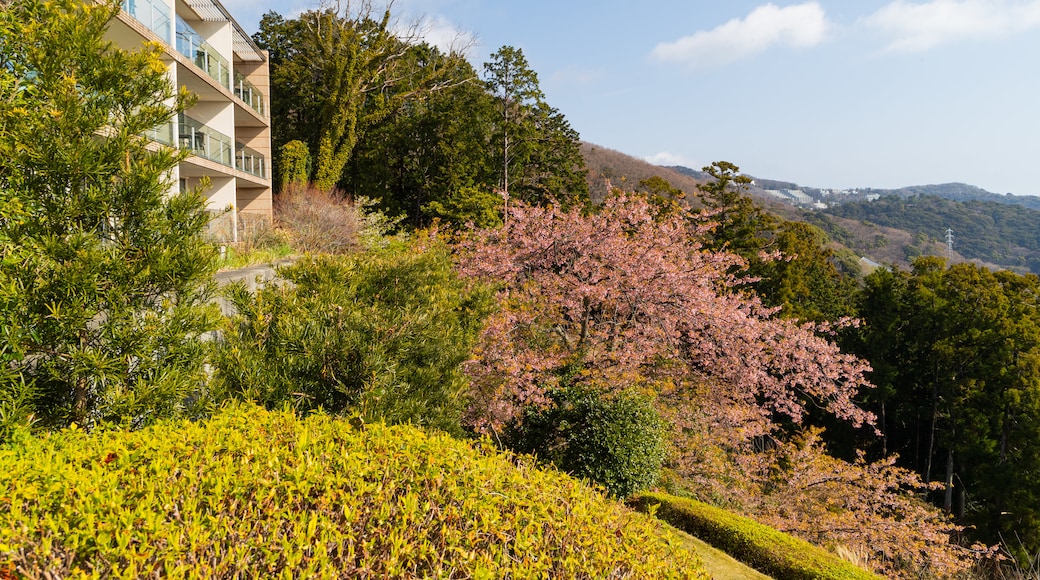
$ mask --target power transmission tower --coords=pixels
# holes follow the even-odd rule
[[[953,242],[953,231],[951,228],[947,228],[946,232],[947,254],[947,263],[948,267],[952,262]]]

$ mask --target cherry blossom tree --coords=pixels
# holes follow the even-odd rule
[[[707,251],[698,241],[711,225],[679,213],[660,214],[644,197],[617,193],[595,214],[515,204],[506,227],[475,232],[462,246],[460,268],[463,275],[499,283],[501,310],[488,326],[476,360],[469,369],[477,389],[471,420],[481,428],[493,430],[512,420],[524,405],[545,403],[545,392],[558,383],[561,368],[579,368],[571,380],[614,386],[646,385],[665,395],[698,391],[696,403],[716,420],[748,438],[770,433],[777,415],[798,422],[812,403],[856,425],[870,424],[874,417],[855,405],[854,395],[869,384],[863,376],[868,367],[821,336],[821,327],[779,319],[756,298],[734,290],[743,283],[732,267],[743,264],[738,256],[722,251]]]
[[[911,472],[894,466],[894,457],[871,464],[861,457],[851,463],[828,455],[817,428],[798,429],[811,406],[857,426],[873,427],[874,417],[856,404],[857,393],[868,387],[866,362],[840,351],[828,338],[833,328],[781,318],[746,289],[743,258],[723,250],[710,250],[700,243],[712,226],[711,215],[661,209],[638,195],[615,192],[595,214],[515,203],[503,228],[475,231],[460,244],[459,270],[466,276],[498,285],[499,310],[490,321],[468,370],[475,388],[468,420],[481,431],[496,431],[519,420],[525,407],[550,405],[548,394],[555,388],[580,383],[609,391],[637,387],[656,396],[658,412],[671,428],[667,486],[748,515],[832,549],[840,545],[865,554],[870,567],[899,578],[923,571],[944,575],[965,569],[984,552],[980,547],[964,548],[950,540],[960,531],[945,514],[919,499],[926,486]]]

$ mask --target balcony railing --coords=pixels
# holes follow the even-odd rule
[[[167,145],[173,146],[175,142],[173,137],[174,133],[174,129],[172,121],[160,125],[145,132],[145,136],[151,140],[157,142]]]
[[[193,61],[196,66],[204,71],[222,86],[230,90],[230,68],[228,60],[222,56],[185,22],[182,18],[177,17],[176,48],[180,53]]]
[[[235,81],[233,89],[236,96],[256,111],[262,116],[264,115],[264,99],[262,93],[242,75],[236,72],[234,75]]]
[[[123,0],[122,7],[125,11],[157,35],[167,44],[171,44],[171,30],[170,7],[161,0]]]
[[[233,156],[234,152],[231,138],[182,113],[179,116],[179,147],[190,152],[195,155],[230,167],[234,166]]]
[[[239,170],[261,178],[266,178],[265,163],[265,159],[263,155],[256,151],[236,142],[235,147],[235,168]]]

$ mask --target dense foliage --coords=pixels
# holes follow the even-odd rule
[[[119,50],[104,38],[108,23],[120,10],[117,2],[16,0],[0,9],[0,282],[3,367],[0,376],[0,439],[12,424],[33,422],[48,428],[76,423],[87,428],[107,421],[139,426],[161,417],[178,415],[205,401],[201,334],[214,327],[216,311],[205,305],[215,254],[202,237],[209,218],[198,192],[171,193],[170,171],[182,156],[169,148],[151,146],[146,132],[167,124],[189,99],[172,91],[159,46],[147,45],[136,51]]]
[[[665,427],[648,396],[630,390],[608,395],[596,389],[571,385],[548,393],[550,404],[547,408],[531,407],[510,433],[507,440],[511,448],[521,452],[534,454],[573,475],[599,484],[611,495],[622,498],[646,489],[657,481],[665,451],[664,441]]]
[[[707,578],[695,554],[677,547],[677,539],[644,516],[632,512],[559,472],[539,470],[526,460],[411,428],[372,424],[356,430],[349,422],[317,414],[303,421],[292,414],[242,406],[218,414],[205,423],[170,422],[137,432],[111,432],[88,437],[78,430],[20,441],[0,453],[0,573],[31,577],[69,577],[94,574],[101,577],[238,578],[305,577],[338,578]]]
[[[978,200],[955,201],[934,196],[919,195],[911,197],[888,196],[874,201],[840,204],[825,211],[830,214],[841,217],[868,221],[884,226],[897,228],[934,240],[945,241],[947,228],[953,229],[955,237],[955,250],[967,259],[977,260],[1010,268],[1025,269],[1035,273],[1040,272],[1040,238],[1036,235],[1040,227],[1040,211],[1016,205]]]
[[[755,298],[730,291],[736,280],[728,271],[740,259],[729,253],[705,251],[697,240],[706,230],[681,213],[662,215],[642,197],[621,194],[609,199],[597,213],[587,216],[576,210],[515,205],[504,228],[479,232],[464,244],[460,268],[465,275],[501,284],[502,310],[491,319],[470,374],[474,377],[478,402],[473,408],[473,423],[492,429],[509,422],[525,404],[544,404],[547,391],[558,381],[558,370],[570,364],[583,368],[577,379],[587,383],[619,385],[653,384],[661,393],[678,400],[691,401],[714,421],[748,438],[770,432],[774,415],[800,420],[810,400],[856,425],[872,419],[852,402],[857,390],[866,385],[861,361],[840,353],[836,346],[814,333],[813,328],[777,318]],[[713,385],[702,392],[701,384]]]
[[[389,6],[380,13],[370,2],[356,2],[304,12],[294,19],[286,20],[272,11],[265,15],[254,38],[260,47],[270,51],[273,144],[277,150],[294,139],[307,144],[313,162],[310,177],[319,189],[329,191],[337,184],[358,143],[368,130],[411,99],[454,84],[451,74],[456,62],[463,58],[456,52],[442,57],[437,50],[416,41],[414,31],[395,30]]]
[[[849,298],[856,286],[848,268],[829,246],[829,240],[824,232],[809,224],[783,220],[767,212],[746,194],[751,178],[739,173],[738,166],[721,160],[703,168],[708,181],[697,188],[696,198],[703,207],[699,215],[715,224],[704,238],[706,248],[734,252],[745,261],[736,268],[749,278],[748,288],[754,291],[765,305],[781,308],[779,316],[816,322],[837,321],[853,315],[853,306]]]
[[[425,226],[435,217],[460,226],[471,220],[484,226],[498,219],[509,197],[541,203],[551,200],[582,205],[588,201],[588,188],[577,135],[560,112],[546,104],[534,74],[519,50],[503,46],[485,66],[486,82],[480,83],[475,69],[456,52],[444,52],[419,40],[417,29],[392,24],[389,10],[377,15],[368,2],[331,9],[308,11],[289,21],[274,12],[266,14],[254,39],[271,53],[272,102],[274,145],[278,150],[295,140],[305,144],[310,156],[309,178],[318,189],[328,191],[336,185],[351,194],[378,199],[389,214],[407,217],[406,225]],[[280,176],[293,159],[283,156],[277,160]]]
[[[843,546],[859,556],[864,565],[893,578],[918,578],[925,574],[943,577],[963,572],[988,553],[985,547],[961,542],[963,527],[956,524],[951,516],[927,502],[923,494],[930,489],[915,472],[895,465],[894,455],[874,462],[860,454],[850,462],[830,455],[823,434],[818,428],[809,428],[784,438],[761,439],[750,445],[732,446],[726,432],[692,433],[676,440],[691,450],[685,464],[672,464],[681,477],[664,477],[664,487],[676,494],[693,497],[747,516],[823,547]]]
[[[230,319],[214,362],[217,378],[227,397],[247,399],[275,409],[287,404],[302,413],[319,409],[336,414],[358,413],[366,420],[385,420],[391,423],[405,422],[459,432],[467,383],[461,372],[492,303],[489,291],[465,285],[456,277],[448,254],[440,247],[419,248],[413,245],[372,251],[338,258],[330,257],[307,258],[279,271],[284,283],[268,285],[251,294],[242,286],[232,292],[232,302],[238,312]]]
[[[685,492],[761,517],[814,540],[835,538],[876,555],[878,566],[907,578],[927,569],[949,574],[968,566],[976,554],[949,541],[958,528],[934,508],[913,498],[924,487],[912,472],[892,467],[891,460],[846,462],[828,455],[822,443],[788,438],[794,427],[824,409],[841,423],[858,426],[874,418],[856,404],[868,367],[827,340],[830,327],[779,318],[740,285],[739,258],[726,252],[707,251],[697,240],[711,231],[711,224],[681,211],[663,210],[642,197],[618,194],[594,214],[516,205],[503,229],[478,232],[464,243],[460,267],[465,274],[500,283],[501,310],[492,316],[470,368],[476,398],[468,420],[480,428],[494,430],[511,423],[532,406],[552,407],[552,392],[563,385],[637,387],[656,393],[659,412],[670,427],[668,466]]]
[[[872,378],[879,388],[866,399],[881,417],[883,453],[898,452],[903,465],[916,470],[927,481],[940,481],[944,490],[935,500],[971,526],[974,534],[990,543],[1017,538],[1006,547],[1017,551],[1020,557],[1040,551],[1040,518],[1034,484],[1040,461],[1035,443],[1040,435],[1040,281],[1034,276],[992,271],[969,264],[946,265],[939,258],[921,258],[910,272],[878,271],[868,278],[860,309],[865,325],[850,346],[875,364]]]
[[[819,544],[842,544],[867,555],[869,565],[893,577],[954,574],[977,557],[947,513],[919,500],[927,492],[984,538],[1016,535],[1028,551],[1040,549],[1032,480],[1038,468],[1037,279],[921,260],[912,273],[881,272],[869,281],[860,304],[867,325],[858,333],[850,322],[852,286],[819,230],[770,217],[743,194],[749,180],[727,161],[707,167],[695,201],[662,178],[639,182],[646,196],[620,193],[591,208],[575,131],[545,100],[521,51],[503,46],[484,67],[484,84],[467,62],[414,40],[366,2],[304,13],[291,21],[267,15],[257,39],[271,52],[278,172],[285,187],[277,208],[290,240],[311,251],[349,254],[305,258],[255,294],[233,290],[234,309],[211,352],[198,339],[213,326],[213,309],[203,306],[214,260],[199,235],[207,220],[198,194],[169,194],[168,171],[180,157],[144,137],[187,103],[171,91],[156,47],[132,53],[115,50],[102,39],[117,6],[16,0],[0,12],[0,437],[14,440],[0,456],[0,532],[0,573],[64,576],[72,569],[102,575],[485,575],[499,572],[521,576],[644,574],[699,576],[699,568],[675,569],[641,527],[634,544],[625,539],[633,519],[608,503],[585,505],[515,457],[501,458],[441,439],[369,424],[407,422],[460,434],[466,427],[514,436],[510,443],[623,496],[656,480],[664,456],[664,486],[744,513]],[[394,219],[370,219],[345,202],[358,194],[379,195],[384,208],[420,227],[436,220],[475,227],[458,233],[455,256],[433,237],[414,242],[378,237]],[[214,395],[315,416],[307,421],[240,407],[205,424],[167,424],[133,434],[68,432],[33,440],[21,427],[138,428],[173,414],[205,419]],[[491,485],[514,476],[551,497]],[[838,330],[875,369],[831,342]],[[870,432],[876,413],[881,440]]]

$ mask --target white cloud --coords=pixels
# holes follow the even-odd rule
[[[474,36],[461,30],[445,17],[426,17],[421,25],[420,35],[424,41],[446,53],[455,50],[467,54],[475,44]]]
[[[820,44],[825,40],[830,26],[823,9],[817,2],[807,2],[799,5],[779,7],[771,3],[756,8],[743,19],[734,19],[713,29],[700,31],[672,42],[659,43],[652,52],[652,56],[659,60],[685,63],[691,68],[701,68],[724,65],[766,50],[773,46],[810,47]]]
[[[474,36],[458,28],[448,19],[442,16],[417,16],[406,14],[392,22],[390,26],[391,31],[398,37],[409,41],[424,42],[436,47],[445,53],[459,51],[467,57],[476,44]]]
[[[644,157],[644,160],[649,163],[662,166],[677,166],[694,167],[695,163],[680,155],[667,152],[659,152],[659,153],[649,156]]]
[[[1022,32],[1040,25],[1040,0],[1019,1],[993,0],[935,0],[919,4],[898,0],[885,6],[865,19],[865,23],[892,38],[885,50],[896,52],[918,52],[927,50],[944,43],[1000,37]]]

